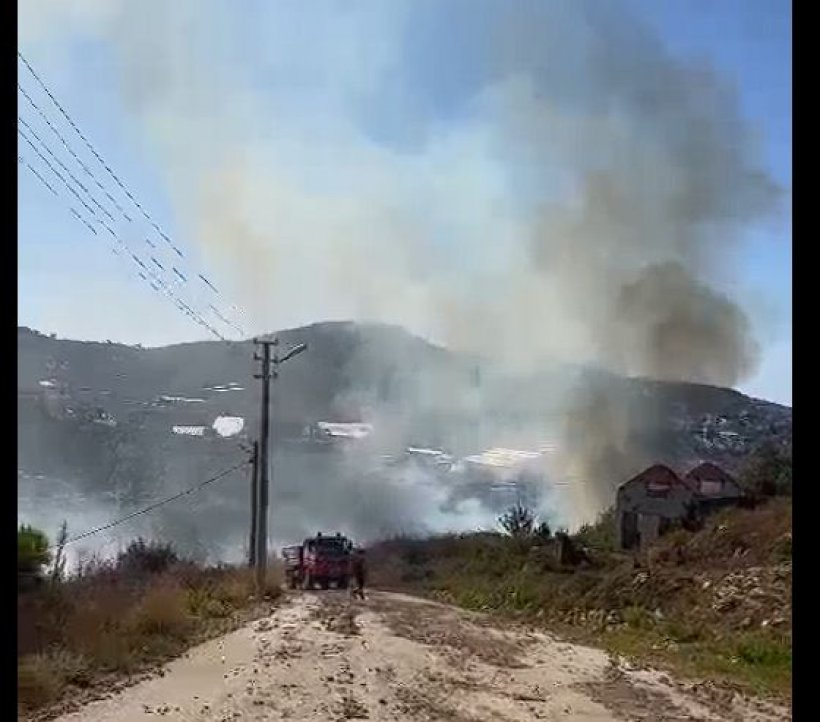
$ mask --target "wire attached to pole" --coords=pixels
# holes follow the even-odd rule
[[[117,526],[136,517],[158,508],[175,500],[199,490],[223,478],[229,474],[249,464],[249,461],[244,461],[221,472],[215,476],[208,479],[195,486],[189,488],[172,496],[154,503],[144,508],[102,526],[94,528],[70,538],[65,541],[62,546],[67,545]],[[53,549],[60,545],[52,545],[48,549]]]

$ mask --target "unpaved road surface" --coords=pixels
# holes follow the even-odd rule
[[[194,649],[165,667],[161,674],[60,718],[61,722],[145,722],[159,719],[222,722],[237,720],[299,720],[319,722],[342,720],[496,722],[540,720],[791,720],[790,710],[706,687],[678,684],[658,672],[628,669],[611,661],[606,652],[561,642],[546,635],[517,628],[502,629],[503,623],[445,606],[395,594],[375,593],[363,602],[351,602],[344,592],[293,595],[270,617]]]

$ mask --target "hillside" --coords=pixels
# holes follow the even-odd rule
[[[497,445],[525,448],[565,435],[566,396],[604,389],[607,402],[628,427],[632,443],[647,455],[676,465],[706,458],[732,467],[752,448],[767,439],[791,443],[791,410],[726,389],[623,378],[581,369],[550,367],[525,376],[506,373],[485,360],[468,358],[430,344],[395,327],[338,323],[320,323],[279,333],[282,344],[307,343],[310,350],[283,366],[272,396],[276,452],[273,514],[283,534],[299,534],[317,524],[346,525],[351,533],[370,536],[440,517],[445,498],[434,488],[373,486],[373,459],[402,451],[407,445],[439,447],[461,457]],[[56,339],[22,327],[18,331],[18,463],[22,505],[26,511],[50,509],[49,529],[59,523],[58,513],[105,514],[131,508],[200,481],[244,458],[238,442],[254,433],[260,403],[251,343],[204,342],[149,349],[112,343],[95,343]],[[166,528],[198,537],[206,524],[215,524],[224,543],[239,544],[246,524],[247,498],[244,482],[233,481],[234,487],[217,487],[201,497],[198,519],[169,508]],[[373,422],[376,430],[369,461],[316,453],[301,441],[304,427],[321,420]],[[246,423],[239,436],[223,437],[210,430],[217,416],[242,417]],[[173,435],[173,426],[202,426],[207,432],[201,437]],[[360,509],[366,497],[371,512]]]
[[[65,382],[72,400],[87,405],[99,405],[113,413],[123,413],[134,407],[149,406],[162,395],[204,400],[203,411],[191,411],[189,415],[195,419],[227,408],[244,415],[258,414],[252,343],[201,342],[150,349],[114,344],[57,340],[26,329],[18,329],[18,389],[21,394],[36,394],[42,390],[41,381],[53,378]],[[308,342],[311,352],[287,367],[286,382],[277,386],[277,418],[285,422],[301,423],[309,419],[346,413],[344,409],[334,407],[334,402],[344,390],[355,386],[355,375],[364,373],[366,369],[355,369],[352,364],[367,362],[371,347],[387,357],[415,359],[427,366],[434,363],[438,349],[388,327],[357,327],[352,324],[328,323],[279,333],[284,348],[295,342]],[[239,391],[228,392],[225,387],[232,381],[240,387]],[[187,409],[197,404],[183,404],[177,406]],[[177,410],[180,419],[187,413]]]
[[[650,426],[658,432],[653,441],[661,455],[730,457],[769,437],[790,439],[791,409],[753,399],[733,390],[692,384],[657,382],[553,367],[523,378],[506,376],[484,361],[460,357],[393,327],[326,323],[281,332],[283,347],[305,341],[311,350],[283,368],[281,381],[275,385],[274,418],[280,434],[297,437],[304,425],[319,420],[354,420],[383,411],[423,428],[427,439],[406,439],[411,442],[448,446],[458,445],[459,430],[474,427],[465,452],[492,442],[501,429],[475,430],[475,416],[497,420],[499,428],[541,423],[559,406],[568,386],[605,386],[624,415],[645,416],[648,405],[656,409]],[[258,417],[258,387],[251,343],[202,342],[153,349],[56,339],[22,328],[18,330],[18,385],[21,424],[36,423],[35,403],[49,397],[55,417],[66,409],[77,418],[100,417],[103,413],[118,423],[167,429],[174,424],[211,424],[216,415],[237,415],[252,421]]]

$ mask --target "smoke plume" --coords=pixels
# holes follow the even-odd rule
[[[180,234],[241,301],[256,332],[328,317],[397,323],[453,349],[489,358],[503,372],[530,373],[547,362],[586,364],[633,376],[734,386],[755,367],[756,346],[744,311],[714,284],[745,228],[775,210],[780,191],[759,163],[732,86],[709,67],[675,58],[620,2],[450,0],[446,2],[275,3],[264,7],[195,1],[83,3],[79,10],[44,0],[21,8],[21,31],[34,56],[71,32],[102,42],[118,75],[118,89],[150,162],[160,169]],[[563,462],[554,473],[573,479],[576,517],[587,518],[609,502],[611,485],[644,463],[634,421],[652,415],[652,407],[623,409],[606,381],[592,388],[554,388],[533,392],[530,405],[550,407],[558,420],[550,427],[517,430],[519,438],[558,437]],[[459,397],[418,380],[405,389],[423,411],[442,420],[453,406],[485,414],[490,385]],[[410,420],[393,419],[396,436],[411,437]],[[410,361],[397,352],[397,370]],[[354,373],[368,374],[365,358]]]

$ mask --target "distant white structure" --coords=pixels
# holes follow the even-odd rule
[[[160,395],[157,400],[161,403],[204,403],[206,399],[198,398],[188,398],[179,396],[165,395]]]
[[[479,454],[466,457],[463,460],[465,464],[489,468],[506,469],[518,469],[530,467],[540,461],[543,455],[541,452],[516,450],[497,447],[483,452]]]
[[[469,478],[477,475],[493,485],[516,484],[526,478],[540,477],[544,472],[544,455],[536,451],[527,451],[497,447],[475,455],[468,456],[462,459],[460,464],[456,467],[459,472]]]
[[[201,437],[204,436],[206,427],[204,426],[180,426],[176,425],[172,427],[172,433],[182,435]]]
[[[408,457],[422,463],[436,467],[445,470],[450,470],[453,466],[453,460],[452,456],[441,450],[415,447],[407,447],[405,452]]]
[[[218,384],[210,386],[204,386],[203,388],[206,390],[219,392],[236,391],[245,391],[244,387],[237,382],[233,381],[226,384]]]
[[[372,433],[373,429],[372,424],[362,423],[346,423],[324,422],[317,422],[318,429],[327,436],[334,438],[341,438],[362,439],[367,437]]]
[[[415,447],[407,447],[406,452],[413,456],[419,456],[437,458],[445,457],[445,452],[435,449],[431,449]]]
[[[223,437],[229,437],[234,436],[240,433],[244,427],[245,421],[243,417],[221,416],[216,418],[213,424],[213,428],[216,433]]]

